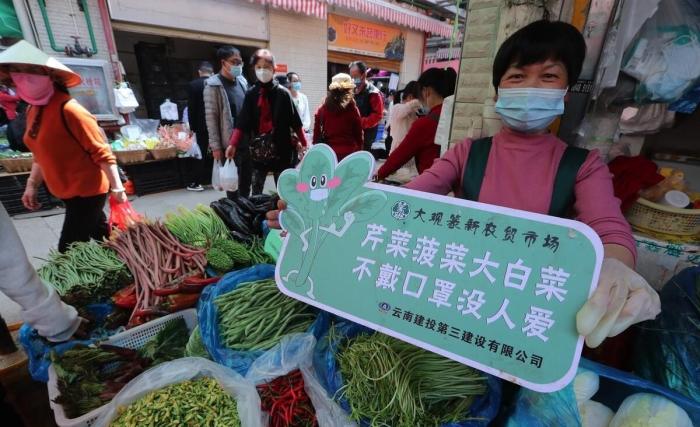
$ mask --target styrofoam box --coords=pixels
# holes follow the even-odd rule
[[[133,328],[121,333],[116,334],[102,343],[136,350],[142,347],[162,329],[169,323],[175,320],[182,318],[191,332],[197,324],[197,318],[196,309],[189,309],[173,313]],[[106,405],[95,409],[77,418],[68,419],[65,414],[62,405],[53,402],[60,394],[58,389],[56,373],[53,366],[50,366],[48,370],[48,381],[47,385],[50,406],[54,412],[55,420],[56,424],[60,427],[91,427],[104,410]]]

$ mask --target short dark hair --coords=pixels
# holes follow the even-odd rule
[[[520,67],[543,62],[549,59],[562,62],[566,68],[569,85],[573,85],[578,79],[586,53],[586,46],[584,38],[577,28],[565,22],[540,20],[532,23],[520,29],[506,39],[499,49],[494,60],[492,75],[492,84],[497,90],[503,76],[509,68],[514,65]]]
[[[224,45],[217,49],[217,59],[220,61],[226,60],[232,56],[236,55],[241,56],[240,51],[236,48],[230,45]]]
[[[457,76],[456,72],[453,68],[449,67],[447,68],[432,68],[425,71],[421,74],[417,82],[420,88],[424,88],[429,87],[435,90],[438,94],[444,98],[454,94]]]
[[[253,55],[250,60],[250,64],[254,66],[260,59],[264,59],[271,62],[274,66],[275,64],[275,58],[271,51],[267,49],[258,49]]]
[[[297,76],[301,81],[300,75],[296,72],[288,72],[286,75],[287,79],[291,82],[293,76]]]
[[[199,63],[198,67],[198,71],[205,72],[213,73],[214,69],[213,65],[209,62],[207,61],[203,61]]]
[[[283,86],[287,86],[289,82],[288,79],[289,78],[285,75],[278,75],[274,77],[276,78],[275,79],[278,83],[279,84]]]
[[[366,73],[368,68],[366,64],[362,61],[354,61],[349,64],[348,69],[350,69],[354,67],[357,67],[359,71],[363,74],[365,74]]]
[[[403,98],[407,95],[411,95],[414,99],[418,99],[420,96],[420,87],[417,81],[413,80],[408,83],[402,91],[401,94],[401,99],[403,102]]]

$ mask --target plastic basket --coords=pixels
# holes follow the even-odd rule
[[[168,148],[154,149],[149,151],[155,160],[162,160],[171,159],[177,157],[177,147],[172,147]]]
[[[27,172],[31,170],[33,162],[33,157],[22,157],[20,158],[12,158],[0,159],[0,165],[9,173]]]
[[[113,151],[117,159],[118,163],[123,164],[129,164],[134,163],[141,162],[145,161],[148,155],[148,150],[128,150],[124,151]]]
[[[681,209],[669,207],[652,202],[643,198],[639,198],[626,213],[626,218],[634,228],[644,231],[649,231],[678,236],[694,236],[700,233],[700,209]]]
[[[185,321],[190,333],[197,324],[197,318],[196,309],[187,309],[149,322],[111,337],[102,343],[122,347],[133,349],[140,349],[165,326],[172,321],[182,318]],[[79,417],[71,419],[66,418],[62,405],[53,402],[59,396],[59,392],[57,384],[57,377],[53,366],[50,366],[48,372],[49,379],[47,384],[49,400],[49,404],[54,412],[55,422],[60,427],[92,427],[95,422],[105,409],[107,404],[93,410]]]

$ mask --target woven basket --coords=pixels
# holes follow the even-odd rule
[[[626,212],[626,218],[634,228],[643,231],[649,231],[677,236],[693,236],[700,233],[700,209],[682,209],[674,208],[658,204],[642,198],[639,198],[631,208]]]
[[[150,150],[151,154],[155,160],[163,160],[175,158],[177,155],[177,147],[171,147],[169,148],[165,148]]]
[[[33,162],[33,157],[24,157],[22,158],[14,158],[0,159],[0,165],[4,168],[6,172],[11,173],[26,172],[31,170]]]
[[[115,151],[114,153],[117,159],[118,163],[123,164],[129,164],[134,163],[141,162],[145,161],[148,155],[148,150],[130,150],[128,151]]]

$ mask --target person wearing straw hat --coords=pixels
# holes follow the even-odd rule
[[[103,209],[109,191],[119,204],[127,200],[124,188],[119,177],[115,158],[97,121],[88,111],[69,95],[67,88],[80,84],[81,77],[57,60],[25,41],[20,41],[0,54],[0,78],[14,86],[19,97],[30,105],[27,114],[27,129],[24,136],[24,142],[33,154],[35,160],[21,201],[30,210],[38,209],[37,189],[44,182],[52,194],[63,201],[66,209],[64,222],[59,242],[59,251],[64,252],[72,242],[104,238],[108,233],[107,221]]]
[[[363,133],[360,113],[354,99],[354,92],[355,85],[350,75],[343,73],[334,75],[328,89],[327,97],[315,114],[315,121],[313,141],[314,144],[324,143],[329,145],[335,153],[339,161],[351,154],[363,149]]]

